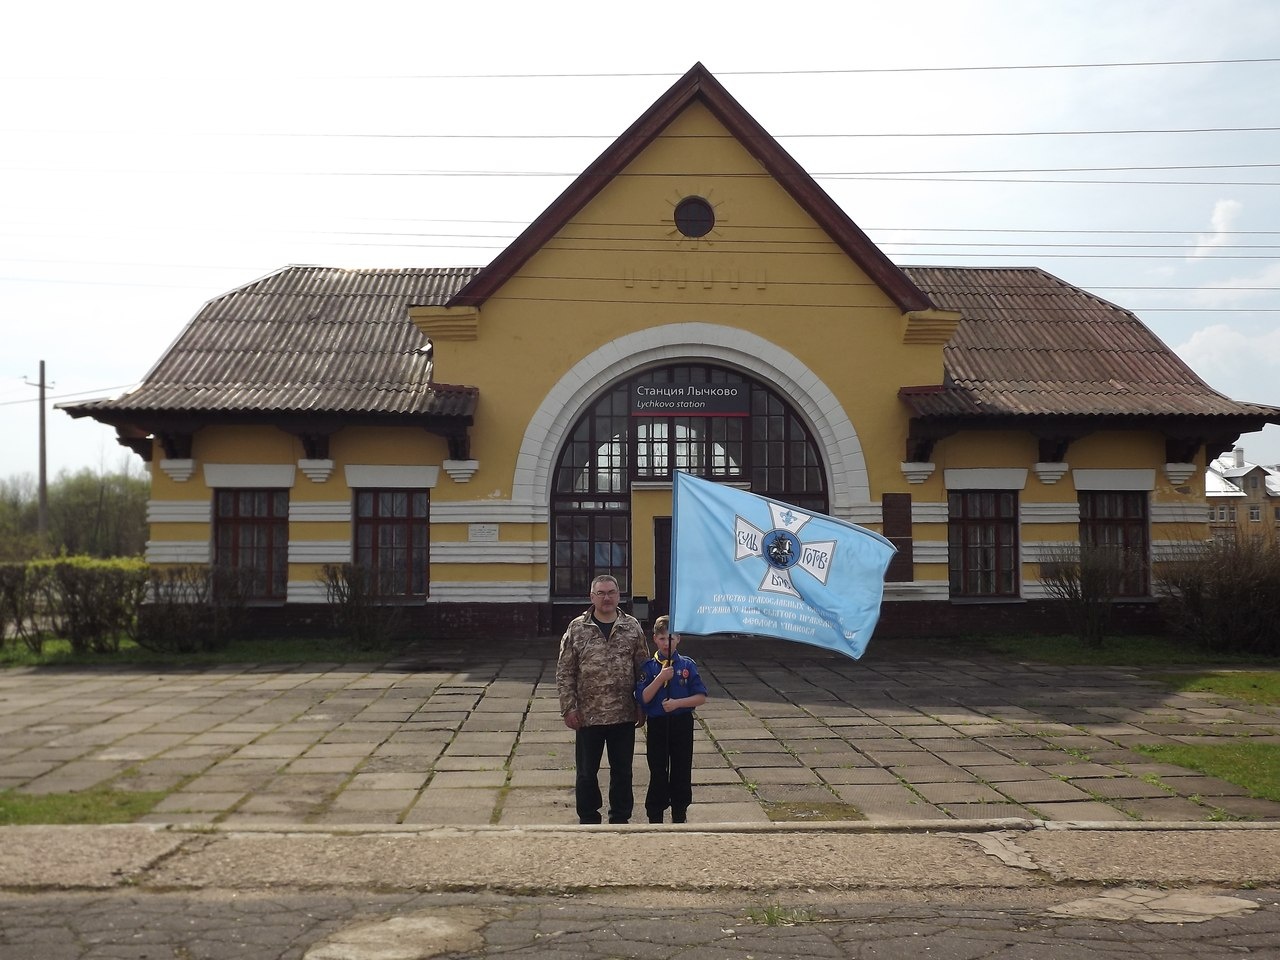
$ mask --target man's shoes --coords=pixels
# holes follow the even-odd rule
[[[687,821],[686,813],[683,811],[678,812],[673,810],[672,817],[672,822],[677,824],[682,823],[686,823]]]
[[[659,824],[663,823],[663,814],[652,815],[651,813],[648,817],[648,822],[651,824]]]

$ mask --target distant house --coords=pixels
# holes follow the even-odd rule
[[[672,471],[682,470],[875,528],[896,542],[880,633],[929,635],[1053,624],[1038,563],[1084,542],[1117,545],[1129,554],[1126,615],[1152,611],[1152,565],[1185,541],[1208,537],[1203,478],[1208,463],[1246,433],[1280,421],[1280,408],[1233,401],[1210,388],[1129,311],[1038,269],[897,266],[700,64],[683,76],[492,263],[477,269],[288,267],[208,302],[130,394],[65,406],[69,414],[107,423],[152,466],[149,557],[153,564],[217,564],[251,570],[262,614],[283,625],[315,614],[325,595],[317,576],[325,564],[355,562],[372,569],[428,636],[552,633],[585,605],[592,576],[614,574],[627,598],[647,597],[651,615],[665,611],[670,560]]]
[[[1260,465],[1246,461],[1243,448],[1236,447],[1228,455],[1211,460],[1205,475],[1205,491],[1208,504],[1211,535],[1216,539],[1234,539],[1243,534],[1273,534],[1280,530],[1280,467]]]

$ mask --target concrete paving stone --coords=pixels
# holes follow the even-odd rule
[[[906,766],[926,766],[943,765],[935,755],[923,750],[898,750],[880,749],[859,744],[859,748],[862,753],[877,764],[887,767]]]
[[[259,758],[290,759],[302,755],[310,746],[309,742],[289,744],[275,743],[267,744],[255,743],[246,745],[237,749],[231,756],[236,759]]]
[[[953,750],[939,751],[935,754],[951,765],[969,768],[1003,768],[1011,765],[1008,758],[994,751],[974,750],[970,748]]]
[[[731,767],[724,767],[713,769],[694,767],[692,778],[692,782],[695,786],[715,784],[734,784],[741,783],[742,779],[737,770]]]
[[[438,771],[432,776],[428,789],[450,788],[499,787],[506,783],[508,773],[504,770],[448,771]]]
[[[28,781],[16,788],[19,793],[34,795],[45,795],[80,792],[101,786],[112,778],[94,778],[86,775],[74,776],[63,776],[59,774],[52,774],[37,779]]]
[[[977,802],[973,803],[948,803],[940,806],[946,815],[959,820],[980,820],[1004,818],[1033,818],[1033,812],[1023,805],[1007,802]]]
[[[434,769],[438,771],[487,771],[504,769],[506,765],[506,758],[493,756],[484,757],[464,756],[458,757],[440,756],[433,765]]]
[[[333,812],[356,810],[374,812],[397,812],[406,810],[418,799],[419,791],[415,789],[394,789],[360,790],[347,789],[334,796],[329,803],[328,809]]]
[[[1104,765],[1123,765],[1127,766],[1134,763],[1141,763],[1147,759],[1146,755],[1137,751],[1119,748],[1096,750],[1089,753],[1091,761]]]
[[[6,777],[27,780],[41,776],[62,765],[54,760],[41,761],[6,762],[4,766],[4,773]]]
[[[541,787],[567,787],[572,788],[575,778],[575,772],[571,767],[566,769],[512,770],[510,777],[510,785],[514,788]]]
[[[769,823],[769,817],[758,802],[700,802],[695,795],[694,802],[687,812],[688,822],[694,824],[733,823]]]
[[[720,749],[727,754],[740,753],[773,753],[784,754],[788,752],[786,747],[775,739],[763,740],[748,740],[727,738],[722,736],[716,736],[716,742]]]
[[[1028,805],[1037,818],[1051,821],[1066,822],[1133,822],[1133,818],[1118,808],[1101,801],[1091,800],[1087,801],[1046,802],[1028,803]]]
[[[815,783],[820,781],[817,775],[810,769],[802,766],[790,767],[758,766],[749,766],[739,765],[736,769],[740,776],[747,781],[761,783]]]
[[[371,755],[377,757],[428,757],[433,758],[439,756],[447,745],[448,739],[443,737],[410,741],[385,742],[379,745],[373,750]]]
[[[262,784],[255,792],[265,794],[293,794],[303,796],[325,796],[339,790],[349,779],[346,773],[334,774],[283,774],[275,777]]]
[[[917,727],[903,728],[902,733],[915,744],[924,748],[932,750],[941,749],[963,749],[969,744],[967,740],[959,731],[947,726],[940,725],[928,727]]]
[[[854,806],[869,820],[899,820],[946,819],[945,814],[940,809],[917,796],[903,786],[841,785],[834,788],[841,800]]]
[[[1093,795],[1114,800],[1148,798],[1166,798],[1170,795],[1160,787],[1135,777],[1114,777],[1112,778],[1089,778],[1071,779],[1071,784]]]
[[[707,733],[717,742],[722,744],[738,744],[744,746],[758,744],[765,744],[760,749],[771,749],[767,745],[776,742],[775,735],[762,726],[756,729],[735,728],[731,729],[720,728],[712,724],[706,724]]]
[[[755,794],[759,801],[770,804],[832,804],[841,802],[831,789],[821,784],[762,784],[758,785]]]
[[[340,758],[360,758],[369,755],[374,748],[370,744],[345,742],[331,742],[326,740],[312,746],[304,752],[303,757],[310,760]]]
[[[282,821],[295,823],[306,819],[325,807],[321,798],[282,795],[278,794],[257,794],[248,796],[246,800],[232,811],[229,807],[226,813],[241,816],[278,816]]]
[[[915,790],[928,801],[939,806],[953,804],[986,804],[1007,802],[1008,798],[985,784],[977,783],[914,783]]]
[[[257,732],[232,731],[220,730],[211,730],[204,733],[194,735],[187,739],[187,743],[195,745],[207,744],[212,745],[243,746],[252,742],[261,734]]]
[[[901,781],[890,771],[876,766],[848,768],[814,767],[814,772],[820,776],[827,784],[896,784]]]
[[[789,769],[794,768],[804,769],[804,764],[799,760],[789,753],[782,752],[774,753],[752,753],[729,753],[726,758],[730,764],[740,769],[744,767]]]
[[[395,790],[408,789],[416,791],[422,788],[429,778],[427,773],[384,772],[372,773],[362,771],[350,778],[346,785],[345,790]]]
[[[530,771],[551,771],[569,769],[574,766],[574,758],[571,751],[565,750],[560,752],[548,754],[546,752],[517,754],[506,764],[511,770]]]
[[[1210,798],[1207,802],[1211,803],[1213,807],[1219,808],[1232,815],[1252,819],[1280,820],[1280,802],[1254,797],[1236,797],[1222,796]]]
[[[1000,782],[996,788],[1008,798],[1020,803],[1061,802],[1089,802],[1092,798],[1090,794],[1068,783],[1055,779],[1041,779]]]
[[[291,774],[317,774],[350,772],[357,768],[365,760],[365,756],[351,756],[347,757],[318,757],[312,758],[304,757],[293,761],[284,768]]]
[[[460,729],[463,735],[471,733],[504,732],[514,733],[522,729],[524,718],[522,714],[489,714],[475,713],[461,724]]]
[[[209,773],[199,776],[187,783],[184,787],[187,791],[210,793],[235,792],[245,793],[259,790],[273,779],[271,775],[221,775]]]
[[[944,764],[906,764],[902,765],[892,765],[888,768],[899,778],[912,783],[976,783],[979,778],[973,773],[963,768]]]
[[[513,733],[459,733],[445,750],[445,755],[460,756],[509,756],[515,744],[517,736]]]
[[[1232,796],[1243,797],[1249,795],[1249,789],[1214,777],[1201,775],[1189,775],[1184,768],[1179,775],[1174,776],[1155,774],[1161,783],[1185,797],[1198,796],[1209,798]],[[1132,771],[1137,775],[1139,771]]]
[[[1038,767],[1043,773],[1056,777],[1061,777],[1071,780],[1088,778],[1111,777],[1122,777],[1127,775],[1125,770],[1091,762],[1069,759],[1065,762],[1057,762],[1045,764]]]
[[[1140,799],[1116,799],[1116,805],[1143,821],[1163,821],[1168,822],[1199,821],[1211,819],[1213,812],[1210,807],[1200,805],[1186,798],[1165,796],[1160,798]]]
[[[736,783],[702,784],[694,784],[693,791],[695,802],[710,803],[747,802],[753,800],[753,794],[744,782],[740,780]],[[637,785],[637,797],[639,802],[644,792],[642,786]],[[835,799],[833,794],[828,791],[829,799]]]
[[[429,788],[420,798],[402,817],[401,822],[408,824],[432,824],[465,825],[487,824],[492,821],[498,798],[498,790],[451,790],[433,794]]]

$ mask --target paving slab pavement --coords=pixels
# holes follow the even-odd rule
[[[170,792],[145,821],[229,825],[572,825],[572,735],[559,720],[554,687],[554,638],[466,646],[423,644],[388,661],[335,664],[255,664],[152,670],[126,667],[18,669],[0,672],[0,787],[32,793],[61,792],[100,786]],[[869,822],[991,819],[1157,821],[1280,820],[1280,803],[1254,798],[1235,785],[1152,760],[1136,746],[1172,742],[1280,741],[1280,711],[1209,694],[1174,693],[1140,669],[1054,666],[948,654],[947,644],[877,642],[859,663],[803,644],[706,637],[688,649],[701,662],[712,699],[698,712],[693,823],[764,823],[866,818]],[[641,749],[633,765],[638,794],[648,778]]]

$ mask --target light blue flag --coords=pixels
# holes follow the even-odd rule
[[[674,486],[670,605],[671,631],[702,635],[725,633],[753,634],[812,644],[859,658],[865,651],[879,617],[885,571],[896,549],[885,537],[862,527],[677,471]]]

